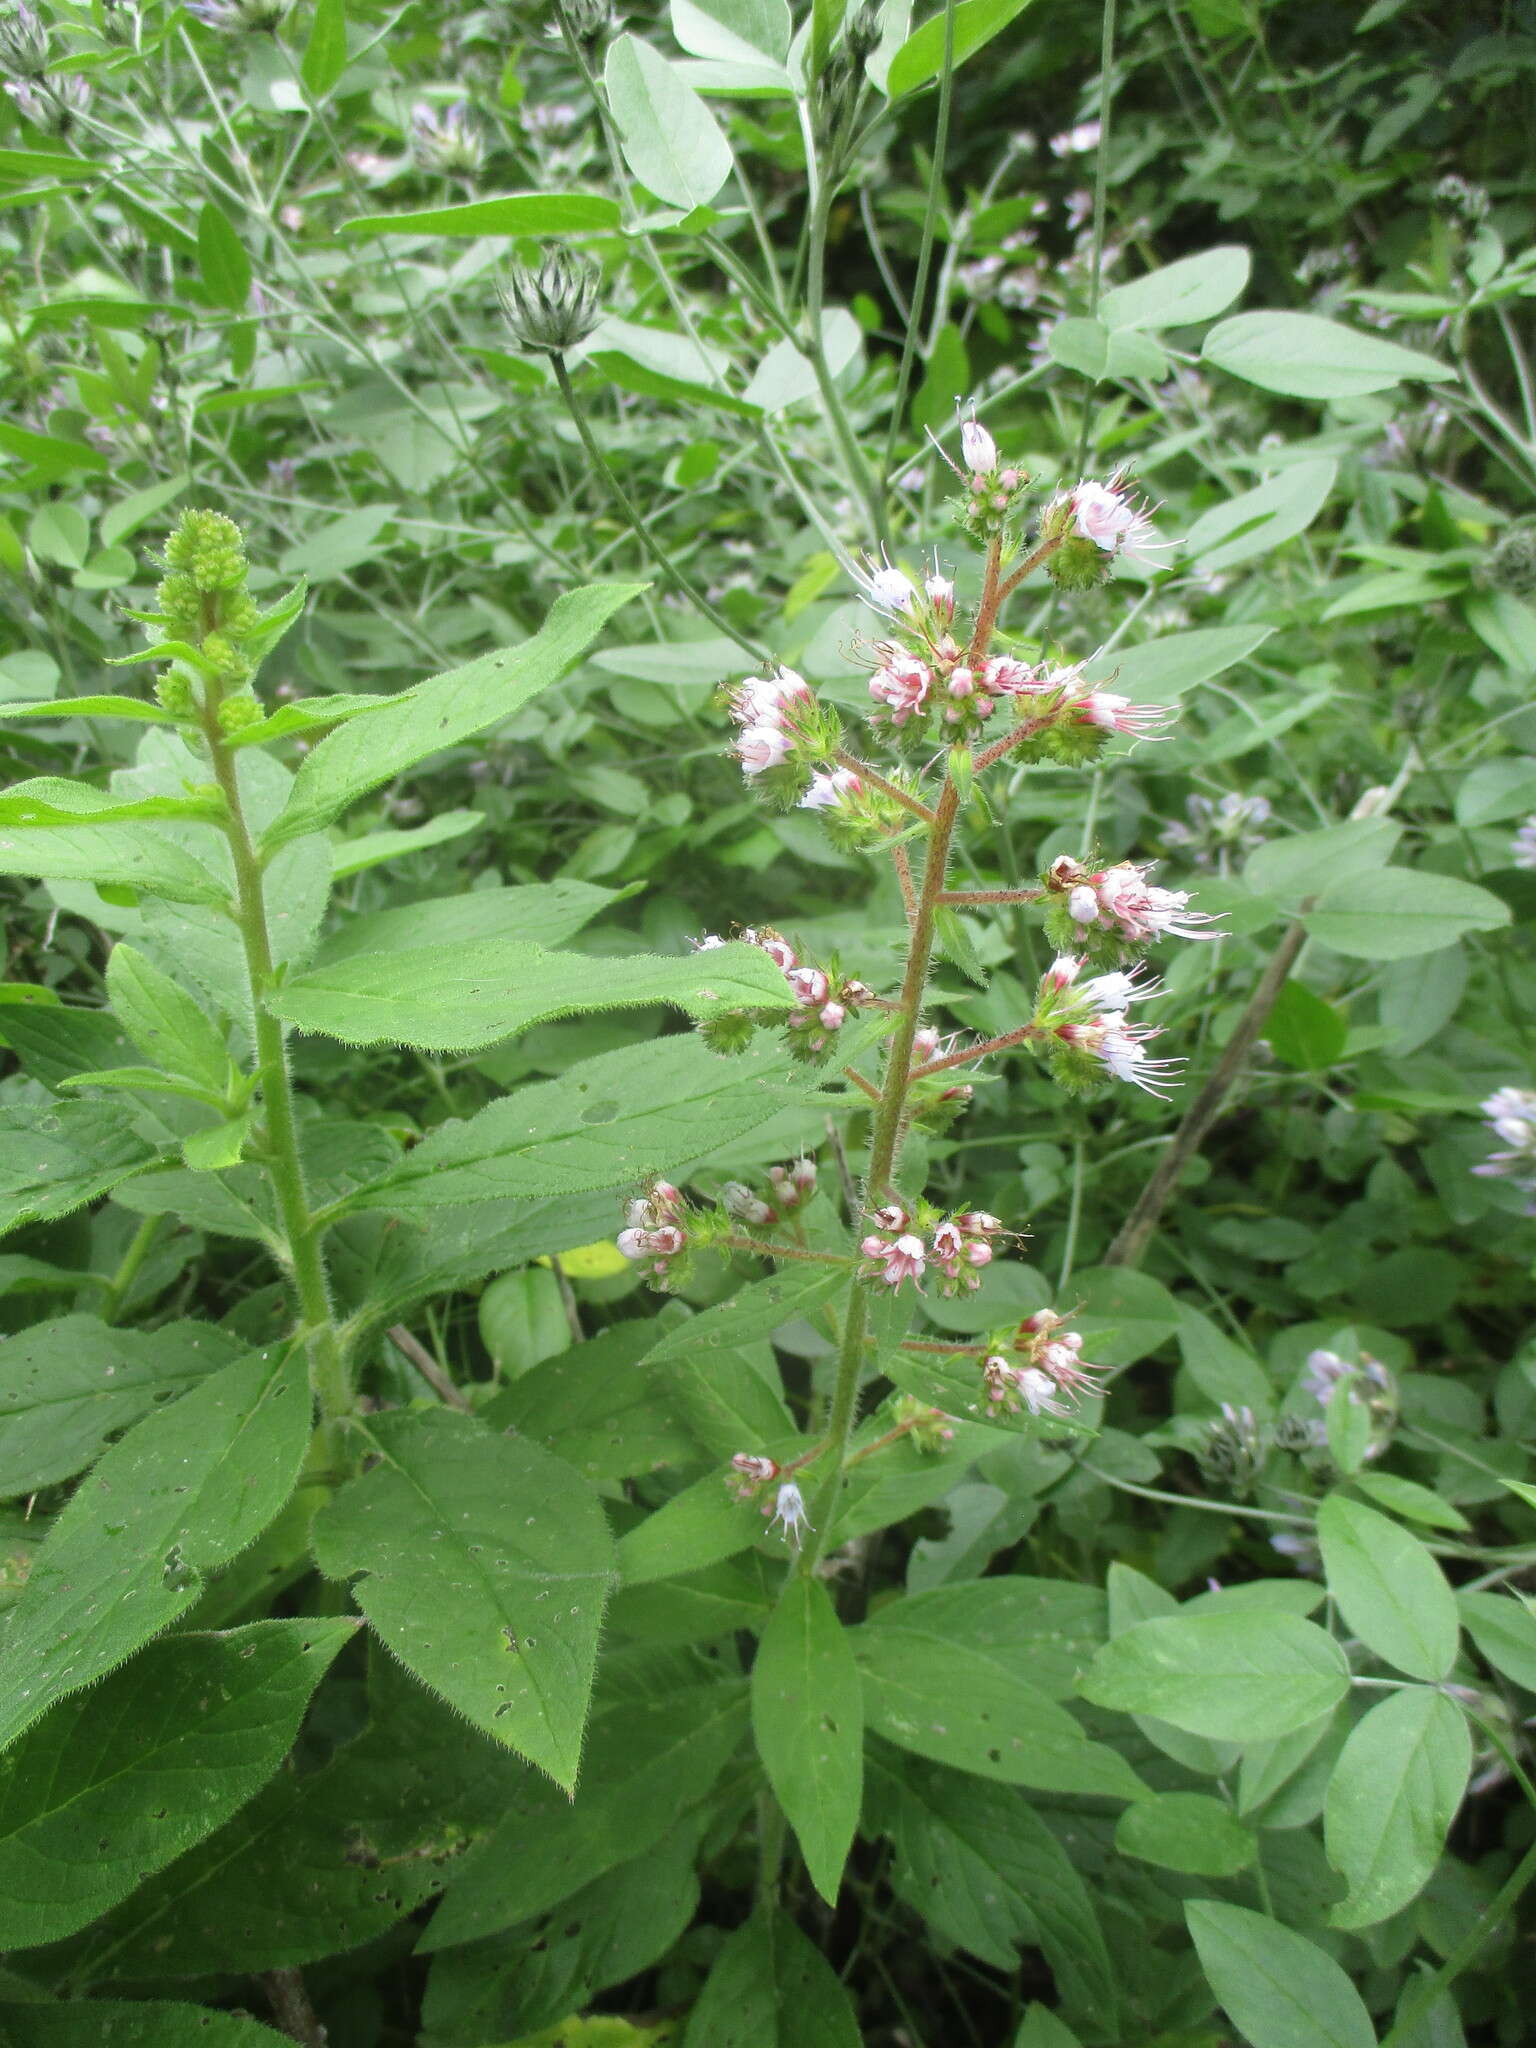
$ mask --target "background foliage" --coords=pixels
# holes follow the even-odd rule
[[[1482,1098],[1531,1084],[1536,713],[1530,8],[1127,3],[1108,18],[1052,0],[966,0],[917,29],[893,6],[861,71],[837,5],[679,0],[626,13],[378,5],[52,1],[39,62],[11,14],[0,153],[0,731],[5,980],[0,986],[0,1582],[9,1615],[0,1688],[0,2041],[345,2044],[1079,2044],[1516,2043],[1531,1994],[1519,1904],[1532,1854],[1530,1189],[1483,1174]],[[1183,544],[1171,567],[1070,598],[1034,584],[1015,629],[1181,715],[1163,743],[1005,777],[962,845],[963,886],[1016,887],[1061,854],[1147,861],[1223,921],[1219,939],[1162,952],[1164,1047],[1190,1061],[1178,1094],[1068,1097],[1033,1063],[993,1063],[960,1121],[914,1139],[906,1170],[940,1208],[992,1210],[1030,1237],[970,1298],[924,1297],[925,1332],[963,1342],[1054,1301],[1114,1378],[1091,1435],[973,1415],[944,1450],[902,1441],[848,1476],[824,1576],[803,1576],[721,1477],[732,1454],[799,1448],[832,1378],[819,1276],[710,1253],[665,1306],[611,1248],[626,1196],[662,1171],[703,1191],[823,1147],[813,1244],[837,1242],[829,1112],[857,1172],[869,1122],[847,1091],[757,1045],[725,1067],[685,1027],[712,1004],[689,938],[763,925],[889,991],[907,938],[895,875],[743,789],[714,691],[781,660],[852,712],[867,703],[854,572],[877,547],[978,593],[982,560],[945,513],[962,396],[1042,489],[1130,464]],[[262,608],[308,581],[227,756],[263,850],[275,976],[254,995],[210,864],[209,763],[157,718],[140,628],[177,515],[212,505],[241,523]],[[1033,910],[960,916],[929,996],[944,1031],[1012,1030],[1051,955]],[[568,354],[578,415],[500,313],[497,280],[559,238],[601,262],[600,326]],[[339,1349],[322,1358],[264,1104],[287,1026],[309,1200],[321,1214]],[[309,1381],[354,1375],[364,1410],[310,1435]],[[516,1662],[554,1598],[564,1662],[547,1693]],[[902,1389],[872,1374],[861,1449]],[[773,999],[743,948],[736,1001]]]

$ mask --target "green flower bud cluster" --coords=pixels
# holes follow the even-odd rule
[[[226,732],[257,722],[264,713],[249,689],[256,665],[245,645],[261,624],[260,612],[245,588],[248,568],[240,527],[221,513],[202,508],[184,513],[166,542],[163,559],[166,572],[157,586],[157,613],[142,616],[150,631],[195,652],[195,660],[176,661],[156,686],[161,705],[176,718],[193,719],[208,702],[217,707],[221,726]]]

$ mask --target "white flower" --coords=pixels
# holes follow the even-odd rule
[[[813,772],[812,781],[806,793],[800,800],[798,807],[816,810],[839,808],[845,798],[857,796],[862,793],[862,782],[854,771],[844,768],[836,768],[829,772],[820,770]]]
[[[775,726],[757,725],[746,728],[741,735],[735,750],[742,764],[744,774],[749,778],[781,765],[791,752],[791,743],[787,736]]]
[[[997,469],[999,462],[998,448],[991,434],[975,420],[963,421],[961,428],[962,453],[966,469],[973,474],[988,475]]]
[[[784,1482],[778,1489],[769,1527],[781,1527],[786,1542],[798,1550],[801,1546],[802,1532],[811,1527],[806,1517],[804,1498],[798,1486],[793,1480]]]

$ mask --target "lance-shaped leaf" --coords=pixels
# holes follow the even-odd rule
[[[362,954],[298,974],[273,993],[268,1006],[289,1023],[354,1044],[397,1043],[435,1051],[464,1051],[489,1045],[556,1018],[634,1005],[669,1003],[698,1017],[741,1008],[789,1009],[795,1001],[782,973],[759,947],[738,943],[677,958],[650,955],[596,960],[585,955],[554,953],[527,941],[490,939],[416,948],[404,955],[388,952]]]
[[[492,653],[406,690],[384,708],[340,727],[319,743],[301,764],[287,805],[263,838],[265,853],[328,824],[359,797],[427,757],[505,719],[566,672],[590,646],[610,617],[642,592],[646,585],[602,584],[562,594],[538,633],[521,646]]]
[[[155,1405],[191,1390],[216,1369],[231,1363],[241,1349],[221,1328],[197,1322],[170,1323],[151,1333],[113,1328],[92,1315],[72,1314],[21,1330],[0,1344],[0,1498],[19,1496],[72,1476],[90,1462],[109,1435],[125,1430]]]
[[[57,1701],[102,1677],[191,1607],[200,1594],[202,1573],[236,1556],[272,1519],[292,1491],[309,1442],[311,1413],[302,1354],[293,1346],[253,1354],[213,1375],[172,1407],[144,1418],[101,1459],[57,1519],[0,1634],[0,1748],[12,1741]]]
[[[105,1102],[82,1101],[26,1104],[0,1109],[0,1233],[30,1222],[51,1220],[68,1214],[154,1162],[155,1151],[138,1133],[132,1113]]]
[[[237,1811],[276,1770],[291,1747],[314,1687],[357,1624],[340,1618],[262,1622],[224,1634],[188,1634],[155,1642],[89,1693],[59,1703],[0,1760],[0,1944],[11,1949],[56,1941],[97,1917]]]
[[[168,1072],[197,1081],[210,1089],[223,1090],[228,1084],[231,1068],[223,1034],[189,994],[134,947],[121,942],[112,949],[107,968],[107,989],[114,1011],[138,1050]]]
[[[829,1904],[836,1901],[846,1857],[858,1823],[861,1797],[863,1716],[861,1679],[847,1638],[822,1581],[797,1574],[788,1584],[762,1635],[752,1675],[752,1717],[758,1749],[770,1782],[796,1834],[814,1884]]]
[[[571,1467],[524,1439],[496,1435],[468,1416],[437,1410],[375,1417],[367,1427],[380,1462],[341,1490],[314,1524],[315,1553],[322,1570],[334,1578],[358,1576],[353,1595],[379,1636],[412,1672],[495,1740],[522,1754],[569,1791],[576,1783],[604,1604],[615,1570],[612,1540],[596,1498]]]
[[[661,1173],[681,1173],[785,1109],[805,1102],[815,1081],[790,1075],[788,1059],[778,1048],[754,1046],[734,1057],[717,1056],[690,1034],[625,1047],[574,1065],[560,1079],[518,1090],[466,1121],[445,1124],[419,1145],[394,1171],[348,1198],[347,1209],[383,1209],[404,1215],[460,1203],[539,1199],[628,1186]]]
[[[520,940],[551,949],[564,943],[624,893],[567,878],[548,883],[473,890],[352,917],[323,939],[316,956],[317,964],[328,966],[374,951],[398,952],[492,940]]]
[[[86,717],[109,717],[150,724],[172,724],[172,717],[158,705],[147,700],[109,694],[62,699],[12,702],[0,705],[0,719],[26,721]]]

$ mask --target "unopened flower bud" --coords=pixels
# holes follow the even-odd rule
[[[502,308],[515,337],[524,348],[560,355],[590,335],[601,317],[599,298],[602,274],[599,266],[579,253],[556,247],[547,252],[537,270],[516,263],[501,287]]]
[[[23,0],[17,0],[0,18],[0,66],[18,80],[41,79],[46,72],[49,59],[48,33],[37,13]]]
[[[613,25],[613,0],[557,0],[560,11],[572,35],[583,41],[592,42],[602,36]]]
[[[997,469],[999,460],[997,446],[990,433],[973,418],[962,423],[961,430],[962,454],[965,468],[973,475],[989,475]]]

